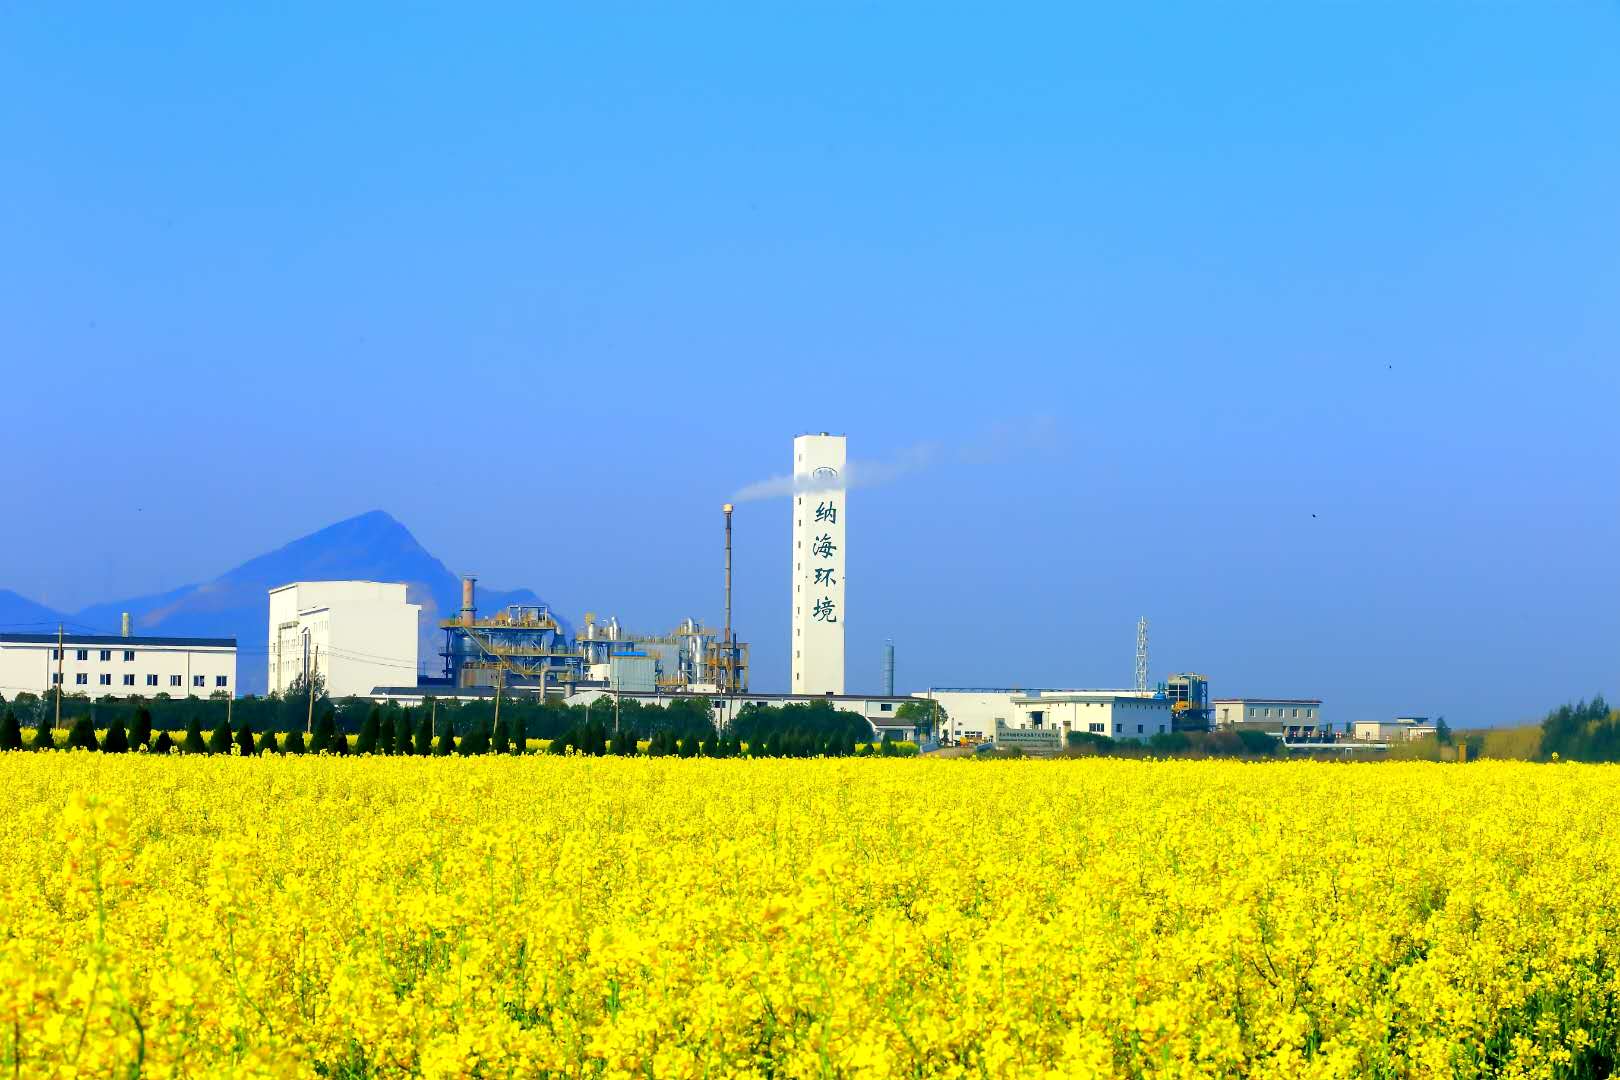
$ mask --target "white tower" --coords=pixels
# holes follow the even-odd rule
[[[793,587],[792,692],[796,694],[843,694],[845,689],[845,654],[846,480],[846,438],[822,433],[798,436],[794,441],[793,548]]]

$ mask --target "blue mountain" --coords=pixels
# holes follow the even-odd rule
[[[191,636],[231,636],[239,641],[238,682],[241,693],[263,693],[267,683],[268,589],[299,580],[356,579],[406,583],[409,601],[421,605],[421,656],[430,674],[438,674],[437,650],[443,646],[438,621],[452,617],[460,608],[460,579],[421,546],[408,529],[384,511],[372,511],[332,525],[250,560],[208,582],[183,586],[164,593],[98,604],[66,617],[71,628],[94,627],[116,633],[123,611],[132,615],[134,633]],[[52,622],[62,617],[13,593],[0,592],[0,622]],[[483,614],[511,604],[539,604],[537,595],[526,589],[504,592],[480,588],[477,605]]]
[[[54,631],[57,624],[67,617],[62,614],[9,590],[0,589],[0,631],[26,633],[43,632],[47,629]]]

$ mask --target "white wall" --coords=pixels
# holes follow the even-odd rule
[[[236,695],[236,647],[185,643],[186,639],[68,635],[61,667],[66,694],[84,694],[92,698],[138,696],[153,697],[162,692],[174,698],[191,696],[205,698],[218,691]],[[53,685],[57,669],[55,635],[40,641],[0,640],[0,692],[13,699],[20,692],[45,693]]]
[[[1218,699],[1212,703],[1215,727],[1228,727],[1237,722],[1262,723],[1316,724],[1321,721],[1320,702],[1289,699]]]
[[[801,483],[817,483],[823,490],[795,492],[790,506],[793,518],[791,691],[796,694],[843,694],[845,685],[845,594],[847,492],[841,485],[846,466],[846,441],[843,436],[801,435],[794,440],[794,477]],[[835,478],[830,487],[816,479],[825,469]]]
[[[270,591],[268,685],[271,691],[283,692],[297,680],[304,670],[307,633],[311,668],[325,679],[327,692],[334,697],[369,695],[376,686],[415,686],[419,671],[418,653],[420,605],[407,603],[405,584],[362,581],[297,582]]]
[[[1172,728],[1172,703],[1167,699],[1140,696],[1134,693],[1081,692],[1019,697],[1013,702],[1019,717],[1013,727],[1035,727],[1036,713],[1040,714],[1040,726],[1062,732],[1087,732],[1124,740],[1145,740],[1157,734],[1169,733]]]
[[[993,737],[997,719],[1016,726],[1016,710],[1012,704],[1014,697],[1023,695],[1023,690],[993,690],[936,691],[931,694],[917,693],[915,697],[926,700],[931,697],[947,715],[940,725],[938,736],[942,741],[953,742],[965,739],[987,740]]]

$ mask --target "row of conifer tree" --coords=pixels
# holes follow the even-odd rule
[[[323,710],[309,735],[294,729],[278,742],[274,732],[255,733],[246,719],[234,728],[225,717],[206,736],[195,714],[178,741],[167,731],[153,732],[150,713],[140,707],[128,729],[116,715],[99,736],[90,715],[74,718],[64,741],[58,741],[51,714],[43,711],[31,737],[25,737],[10,707],[0,717],[0,750],[79,749],[112,753],[130,752],[255,755],[264,753],[297,754],[312,753],[434,756],[523,753],[527,744],[508,730],[504,718],[474,723],[458,739],[447,713],[434,732],[434,718],[429,709],[401,710],[389,718],[373,706],[353,744],[337,728],[333,710]],[[876,748],[856,742],[852,736],[798,731],[775,732],[750,744],[722,734],[654,732],[644,752],[631,732],[617,739],[603,724],[592,721],[548,742],[549,753],[630,756],[643,752],[651,756],[704,757],[781,757],[852,756],[874,752],[887,757],[900,752],[887,736]]]

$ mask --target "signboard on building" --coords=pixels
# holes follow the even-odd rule
[[[1055,755],[1064,751],[1064,740],[1062,732],[1044,728],[1010,728],[1001,720],[996,720],[994,742],[997,748],[1016,747],[1026,754],[1041,755]]]
[[[793,548],[793,591],[792,692],[796,694],[844,694],[845,585],[847,504],[844,474],[846,466],[845,437],[823,434],[798,436],[794,441]]]

